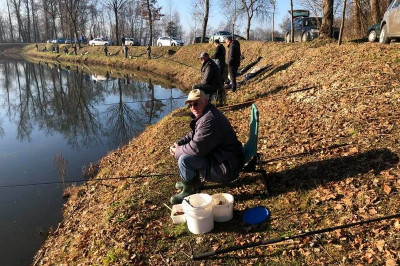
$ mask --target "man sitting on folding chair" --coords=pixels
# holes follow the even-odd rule
[[[176,188],[182,188],[182,192],[170,198],[172,204],[178,204],[182,202],[183,198],[190,195],[198,192],[201,188],[201,183],[199,171],[203,172],[205,180],[221,183],[227,183],[236,179],[243,166],[243,156],[242,145],[238,138],[229,121],[215,106],[210,103],[205,93],[202,90],[196,89],[190,92],[185,102],[189,107],[193,115],[193,119],[190,123],[191,131],[188,135],[182,138],[170,147],[170,152],[178,161],[178,165],[182,182],[177,182]]]

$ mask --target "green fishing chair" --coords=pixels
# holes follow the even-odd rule
[[[243,149],[243,157],[244,165],[243,172],[257,172],[261,173],[266,189],[267,193],[269,193],[269,188],[268,188],[266,172],[263,168],[260,158],[260,156],[257,152],[258,135],[259,119],[259,113],[256,105],[252,103],[250,118],[250,122],[249,137],[248,141],[244,144]],[[257,164],[259,169],[256,171]]]

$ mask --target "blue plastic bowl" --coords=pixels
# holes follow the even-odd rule
[[[264,207],[258,206],[260,207],[254,207],[249,209],[244,212],[243,217],[244,222],[248,224],[259,224],[263,222],[269,218],[270,214],[269,210],[265,207]]]

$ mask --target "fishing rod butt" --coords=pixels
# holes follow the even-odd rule
[[[208,257],[216,255],[216,252],[214,251],[210,251],[208,252],[202,253],[193,255],[191,256],[192,260],[200,260],[205,258]]]

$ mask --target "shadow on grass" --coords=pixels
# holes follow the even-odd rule
[[[322,184],[354,177],[360,174],[364,174],[371,171],[375,174],[379,174],[382,171],[391,168],[399,162],[399,156],[388,149],[375,149],[361,153],[342,157],[307,163],[281,172],[267,173],[267,177],[268,185],[271,191],[270,197],[296,190],[310,190],[315,188]],[[258,182],[260,183],[254,191],[249,192],[245,192],[235,197],[235,201],[244,201],[259,198],[264,198],[267,196],[261,175],[259,173],[251,176],[247,174],[244,178],[240,178],[228,184],[214,184],[216,183],[207,184],[203,189],[211,189],[228,188],[243,187]]]
[[[364,37],[364,38],[350,40],[347,42],[352,43],[364,43],[368,41],[368,39]]]
[[[267,176],[272,195],[276,195],[297,190],[308,190],[313,189],[322,184],[334,181],[339,181],[348,178],[355,177],[360,174],[364,174],[373,171],[374,174],[377,174],[384,170],[389,169],[399,162],[399,156],[388,149],[384,148],[385,149],[376,149],[348,156],[308,163],[281,172],[269,173]]]
[[[270,77],[275,74],[281,71],[285,70],[291,66],[295,61],[290,61],[282,65],[277,67],[271,71],[271,72],[264,76],[257,79],[256,79],[258,82]]]

